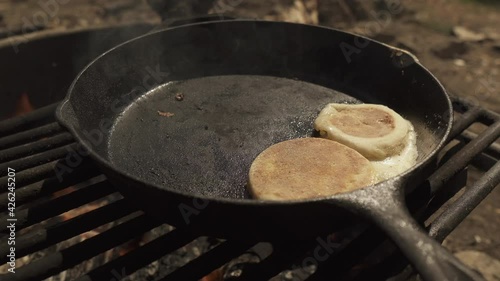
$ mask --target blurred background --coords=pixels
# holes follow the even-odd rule
[[[371,1],[337,0],[190,0],[183,1],[173,0],[113,0],[109,1],[99,0],[0,0],[0,40],[16,35],[20,37],[16,44],[21,44],[32,33],[47,32],[54,30],[123,25],[138,23],[158,24],[165,20],[210,14],[222,14],[242,18],[253,18],[304,23],[334,27],[364,35],[411,51],[443,82],[448,90],[459,96],[468,96],[481,104],[498,112],[500,111],[500,102],[498,98],[500,59],[500,32],[498,28],[500,21],[500,0],[385,0]]]
[[[34,82],[23,81],[22,72],[44,75],[44,71],[37,69],[19,69],[14,76],[11,70],[22,55],[22,49],[30,40],[79,29],[104,28],[116,26],[144,24],[140,32],[145,32],[162,23],[207,14],[226,15],[238,18],[274,20],[328,26],[367,36],[412,52],[432,72],[437,76],[451,94],[464,97],[500,114],[500,0],[383,0],[375,1],[334,0],[202,0],[175,1],[171,0],[0,0],[0,49],[0,87],[1,119],[21,114],[58,100],[64,95],[65,88],[54,88],[43,81]],[[482,272],[487,272],[488,280],[500,280],[500,191],[498,187],[445,241],[444,245],[459,256],[466,264]],[[75,73],[68,73],[60,79],[66,79],[68,84],[81,66],[88,62],[86,56],[84,61],[75,63]],[[74,45],[70,47],[83,52],[94,46],[90,43],[86,45]],[[39,96],[35,94],[40,89],[51,92],[50,96]],[[41,52],[29,59],[34,60],[45,55]],[[48,52],[65,52],[54,47]]]

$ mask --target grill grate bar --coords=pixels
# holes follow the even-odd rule
[[[485,153],[491,156],[496,158],[500,158],[500,143],[494,142],[496,143],[492,143],[489,147],[488,146],[484,152]],[[474,139],[477,138],[477,134],[473,132],[467,130],[461,133],[461,135],[457,137],[460,140],[467,142],[469,142]]]
[[[500,182],[500,162],[497,162],[494,167],[485,173],[473,186],[466,188],[464,193],[450,206],[440,215],[433,222],[430,226],[429,233],[431,236],[439,241],[443,241],[472,211]]]
[[[408,261],[406,257],[402,255],[400,251],[394,248],[393,254],[388,257],[380,263],[367,269],[363,270],[360,274],[350,281],[380,280],[403,281],[407,281],[414,272],[413,267],[410,266]]]
[[[56,175],[56,166],[59,161],[55,161],[44,164],[22,171],[16,173],[16,186],[21,187]],[[5,176],[0,178],[0,187],[2,190],[6,190],[7,176]]]
[[[95,228],[123,217],[137,211],[129,205],[125,200],[121,200],[114,202],[71,219],[48,227],[30,232],[16,239],[16,255],[18,258],[58,243],[77,235],[91,230]],[[3,243],[0,247],[0,262],[3,263],[7,262],[7,255],[9,251],[9,246]]]
[[[0,139],[0,150],[2,150],[21,145],[53,135],[57,133],[64,132],[62,127],[57,123],[53,123],[46,125],[17,133],[17,134],[6,136]]]
[[[60,179],[57,177],[48,178],[48,179],[36,182],[24,187],[16,189],[16,206],[18,207],[26,203],[38,198],[49,195],[53,193],[91,178],[96,176],[99,174],[97,170],[93,169],[86,170],[82,165],[81,169],[77,169],[72,172],[70,177],[68,176]],[[7,206],[8,200],[7,196],[2,196],[0,199],[0,208],[3,208]]]
[[[8,275],[4,280],[29,281],[36,281],[41,280],[65,270],[101,253],[124,243],[129,240],[158,226],[159,224],[154,222],[145,215],[141,215],[86,240],[55,253],[51,254],[22,267],[16,270],[16,273]]]
[[[365,230],[332,256],[325,261],[319,264],[317,271],[308,278],[307,281],[317,281],[324,280],[330,276],[335,272],[335,276],[341,277],[348,273],[351,268],[356,265],[365,257],[384,241],[388,237],[373,225]]]
[[[106,182],[101,182],[96,184],[80,189],[71,193],[40,204],[31,208],[17,211],[16,216],[17,220],[16,225],[16,230],[18,231],[29,226],[65,212],[96,200],[100,198],[115,192],[115,190],[111,185]],[[10,231],[6,228],[8,223],[8,215],[5,215],[0,218],[0,228],[2,232]]]
[[[290,244],[279,244],[273,245],[273,252],[267,257],[254,266],[251,270],[245,270],[239,278],[235,278],[234,280],[241,281],[266,280],[270,279],[289,267],[294,262],[302,257],[315,246],[315,241],[303,241],[292,244],[294,245],[290,248]]]
[[[55,103],[50,105],[40,108],[25,115],[12,118],[0,122],[0,137],[26,130],[45,124],[54,120],[54,112],[59,103]]]
[[[474,108],[481,108],[478,105],[466,99],[460,97],[454,96],[452,99],[453,108],[458,112],[463,113]],[[488,126],[499,120],[500,120],[500,114],[494,112],[489,110],[481,109],[481,114],[479,115],[479,119],[478,121]]]
[[[189,232],[190,228],[186,227],[184,228],[178,228],[140,247],[133,250],[127,254],[105,264],[89,272],[85,275],[80,277],[75,281],[88,281],[111,280],[115,277],[112,270],[116,270],[120,273],[122,268],[127,274],[131,274],[137,270],[160,258],[168,253],[172,252],[185,245],[197,237]]]
[[[27,157],[0,164],[0,170],[2,173],[6,172],[8,167],[15,167],[16,171],[21,171],[30,168],[53,161],[63,158],[69,154],[67,153],[74,150],[77,144],[71,144],[65,146],[53,149],[46,151]]]
[[[447,140],[451,140],[457,137],[462,132],[472,124],[480,117],[482,113],[482,109],[478,107],[473,107],[465,112],[460,118],[456,118],[449,136]]]
[[[500,114],[495,113],[495,112],[484,110],[483,111],[480,120],[482,123],[488,126],[500,120]]]
[[[35,154],[44,151],[65,145],[73,142],[73,137],[68,133],[62,133],[49,138],[40,140],[26,145],[17,146],[0,151],[0,164],[11,160],[20,158]]]
[[[205,253],[201,256],[191,261],[184,266],[161,279],[159,281],[195,280],[197,280],[205,276],[226,263],[230,260],[242,254],[246,250],[256,244],[254,243],[231,241],[226,241]]]
[[[453,177],[450,181],[446,182],[440,190],[436,192],[434,196],[427,206],[422,210],[423,214],[422,213],[422,218],[426,220],[434,214],[456,194],[462,189],[466,186],[468,174],[468,169],[464,169],[458,174]]]
[[[438,169],[438,171],[429,177],[429,180],[431,188],[431,193],[434,194],[440,189],[444,183],[450,179],[453,175],[457,174],[466,167],[469,162],[477,155],[479,154],[494,142],[500,135],[500,120],[489,127],[476,138],[464,146],[464,148],[454,155]]]

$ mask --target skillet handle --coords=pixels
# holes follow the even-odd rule
[[[424,279],[429,281],[466,280],[484,280],[481,276],[464,265],[440,244],[429,236],[417,223],[413,218],[407,209],[404,203],[404,180],[400,179],[391,180],[387,181],[385,185],[359,190],[342,197],[346,199],[343,203],[347,203],[349,209],[354,209],[362,215],[366,217],[380,227],[394,242],[405,255]]]

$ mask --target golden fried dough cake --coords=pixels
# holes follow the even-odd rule
[[[314,128],[319,131],[321,136],[333,140],[337,141],[354,149],[370,160],[380,160],[399,153],[403,150],[409,130],[411,124],[397,113],[386,106],[373,104],[342,104],[330,103],[319,114],[314,123]]]
[[[299,138],[278,143],[271,146],[258,155],[250,167],[248,189],[255,198],[273,200],[287,200],[322,197],[344,192],[348,192],[372,184],[375,176],[375,172],[370,162],[360,154],[354,150],[337,142],[320,138]]]
[[[376,183],[385,180],[400,174],[414,166],[418,156],[418,150],[416,144],[417,136],[415,131],[413,125],[391,109],[385,106],[372,104],[337,104],[333,103],[327,105],[320,113],[315,121],[314,126],[316,130],[320,131],[321,136],[344,144],[354,149],[362,154],[370,160],[376,172]]]

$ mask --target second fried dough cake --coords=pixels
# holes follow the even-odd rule
[[[403,150],[410,127],[410,123],[393,110],[383,105],[371,104],[342,104],[330,103],[319,114],[314,123],[315,129],[320,132],[320,136],[337,141],[354,149],[370,160],[380,160],[399,153]]]

